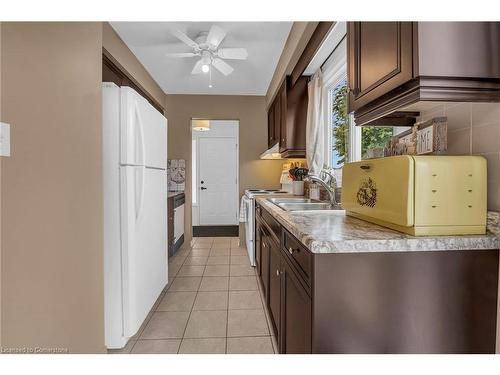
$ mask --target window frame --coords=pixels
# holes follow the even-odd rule
[[[331,109],[333,104],[333,97],[332,92],[341,81],[345,79],[347,83],[347,31],[344,23],[339,23],[339,27],[334,30],[338,42],[333,50],[321,67],[323,83],[323,90],[322,94],[324,117],[326,125],[324,128],[324,144],[325,148],[324,163],[328,168],[332,168],[333,137],[332,132],[333,122]],[[362,127],[356,126],[353,113],[348,113],[348,137],[346,146],[347,148],[346,162],[362,161]],[[394,134],[397,134],[408,129],[408,127],[393,127]]]
[[[331,110],[333,102],[332,93],[333,89],[342,81],[347,79],[347,64],[346,33],[335,48],[321,69],[323,78],[323,105],[324,117],[326,120],[325,133],[324,137],[325,141],[325,158],[324,164],[329,167],[332,167],[331,163],[332,159],[332,128],[333,124],[332,119]],[[349,154],[350,146],[348,143],[348,154],[347,160],[350,161]],[[342,53],[342,49],[345,49],[345,53]],[[349,132],[351,125],[349,120]]]

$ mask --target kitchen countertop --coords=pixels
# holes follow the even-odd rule
[[[341,253],[364,252],[411,251],[473,250],[496,249],[500,248],[500,215],[496,213],[488,213],[488,230],[486,235],[440,236],[416,237],[405,234],[359,219],[346,215],[344,210],[322,211],[298,211],[292,212],[283,210],[263,197],[256,197],[257,201],[282,225],[314,253]]]
[[[167,198],[173,197],[178,195],[186,193],[183,191],[168,191],[167,194]]]

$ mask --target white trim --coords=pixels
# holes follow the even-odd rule
[[[361,141],[362,131],[361,127],[355,125],[354,117],[353,113],[349,113],[349,133],[348,138],[349,136],[348,149],[348,156],[347,160],[350,162],[359,161],[361,160]]]
[[[324,109],[326,122],[324,140],[325,138],[325,165],[331,168],[332,152],[332,117],[331,112],[332,104],[332,94],[331,90],[340,82],[346,78],[347,74],[347,62],[346,29],[345,22],[339,22],[335,27],[336,34],[335,37],[336,43],[335,48],[329,57],[323,64],[322,68],[323,80],[323,88],[324,90],[323,97],[325,101]]]
[[[336,22],[313,57],[305,70],[303,74],[308,76],[312,75],[321,68],[325,61],[329,60],[329,57],[332,51],[334,51],[345,37],[347,27],[346,22]]]
[[[192,174],[192,182],[191,180],[192,188],[192,203],[193,207],[197,206],[198,204],[198,192],[197,188],[198,184],[198,167],[199,163],[198,158],[198,142],[197,138],[193,137],[192,140],[192,170],[191,168]]]

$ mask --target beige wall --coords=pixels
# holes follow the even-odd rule
[[[500,103],[445,103],[437,106],[429,110],[421,112],[421,119],[426,120],[438,116],[447,116],[448,120],[448,154],[466,155],[473,154],[483,155],[487,159],[488,175],[488,209],[494,211],[500,211]]]
[[[186,175],[186,207],[185,211],[186,241],[190,240],[192,235],[191,212],[191,133],[190,122],[191,118],[218,119],[236,119],[240,121],[239,139],[240,145],[239,150],[240,196],[247,188],[276,188],[280,186],[279,180],[282,164],[281,160],[260,160],[259,155],[267,149],[267,117],[265,105],[265,96],[220,96],[198,95],[166,95],[166,110],[168,121],[168,158],[173,159],[185,159],[187,168]],[[244,232],[240,230],[240,237]]]
[[[4,347],[45,347],[66,348],[71,352],[104,352],[103,291],[103,221],[101,146],[101,51],[102,23],[3,23],[1,39],[2,120],[11,124],[11,157],[2,160],[1,180],[2,282],[2,342]]]
[[[483,155],[487,159],[488,177],[488,209],[494,211],[500,211],[500,103],[444,103],[422,112],[420,120],[427,120],[437,116],[448,116],[448,154],[464,155],[475,154]],[[500,354],[500,324],[497,323],[497,340],[496,351]],[[500,289],[499,287],[498,312],[497,322],[500,322]]]
[[[110,25],[108,22],[103,22],[102,27],[102,44],[105,49],[140,83],[147,92],[161,104],[165,103],[165,93],[153,79],[136,57],[130,50]]]
[[[292,71],[317,26],[318,22],[294,22],[291,29],[278,63],[268,89],[266,96],[266,106],[269,107],[279,87],[283,81],[286,75],[290,75]]]

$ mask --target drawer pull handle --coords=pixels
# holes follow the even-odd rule
[[[436,205],[432,205],[432,208],[437,208],[437,206]]]
[[[280,276],[282,272],[278,269],[276,271],[276,275],[279,277]]]
[[[472,208],[472,205],[468,205],[469,208]]]
[[[471,193],[473,191],[471,189],[467,191]]]
[[[368,165],[361,165],[360,168],[364,170],[369,170],[371,167]]]
[[[265,249],[267,247],[265,243],[262,244],[262,245]]]
[[[288,250],[290,254],[292,254],[296,251],[298,250],[296,250],[291,247],[289,247]]]
[[[438,191],[436,190],[432,190],[433,193],[436,193]]]

